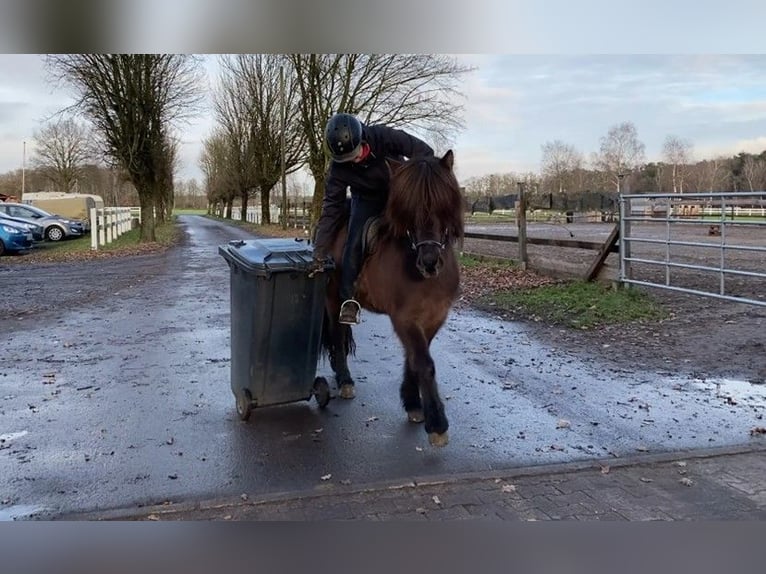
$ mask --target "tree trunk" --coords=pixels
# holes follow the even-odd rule
[[[243,190],[240,195],[241,199],[241,207],[240,220],[243,222],[247,221],[248,199],[248,195],[249,195],[247,190]]]
[[[136,186],[139,191],[139,202],[141,209],[141,229],[140,242],[156,242],[155,223],[155,214],[154,210],[155,204],[154,199],[148,191],[148,189],[143,189],[143,194],[140,187]]]

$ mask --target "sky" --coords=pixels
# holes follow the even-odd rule
[[[465,129],[450,143],[456,157],[456,172],[462,183],[473,177],[494,173],[540,171],[541,145],[557,139],[572,145],[587,157],[599,148],[601,138],[615,125],[630,120],[636,127],[639,139],[645,144],[647,161],[660,161],[663,140],[671,134],[691,141],[694,160],[721,154],[732,155],[742,151],[759,153],[766,148],[766,55],[544,55],[470,54],[454,56],[461,62],[476,69],[462,78]],[[72,92],[49,81],[41,56],[30,54],[1,54],[0,59],[0,174],[28,165],[34,150],[33,135],[48,117],[72,103]],[[202,178],[198,163],[202,140],[212,132],[212,114],[207,112],[183,126],[179,179]],[[216,56],[207,56],[206,68],[212,84],[217,73]]]

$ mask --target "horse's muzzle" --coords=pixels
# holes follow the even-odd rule
[[[417,257],[416,267],[423,277],[427,279],[437,277],[443,266],[443,263],[440,250],[423,248],[418,258]]]

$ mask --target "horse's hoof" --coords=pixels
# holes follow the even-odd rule
[[[415,423],[420,423],[424,422],[424,414],[421,408],[415,410],[407,411],[408,421]]]
[[[355,396],[355,386],[352,384],[342,384],[339,390],[339,396],[343,399],[353,399]]]
[[[440,433],[433,432],[428,434],[429,441],[432,446],[441,447],[446,446],[449,440],[448,437],[448,432]]]

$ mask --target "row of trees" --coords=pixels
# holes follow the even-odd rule
[[[516,193],[518,183],[523,182],[532,190],[547,194],[578,195],[587,192],[606,192],[616,194],[620,189],[638,193],[670,193],[728,191],[754,191],[766,188],[766,150],[758,154],[741,153],[732,157],[718,157],[697,161],[693,161],[693,146],[690,141],[675,135],[668,135],[663,144],[661,161],[645,163],[645,146],[639,139],[634,123],[624,122],[612,127],[601,140],[599,151],[591,154],[589,160],[572,145],[560,140],[549,141],[542,145],[541,172],[493,174],[471,179],[465,185],[467,195],[473,199],[487,195],[496,196]]]
[[[80,182],[88,159],[99,158],[114,171],[116,179],[129,181],[135,191],[142,210],[141,240],[155,241],[155,218],[163,222],[173,208],[174,178],[177,162],[179,142],[176,133],[179,123],[199,112],[203,98],[203,72],[198,59],[192,56],[175,54],[66,54],[46,56],[46,66],[54,81],[71,88],[75,95],[75,103],[61,113],[59,119],[44,127],[37,136],[37,154],[33,163],[44,177],[54,180],[61,190],[70,191]],[[68,117],[68,113],[76,114],[88,121],[88,128]]]
[[[384,122],[391,126],[405,126],[438,145],[446,143],[462,125],[462,107],[458,84],[459,77],[470,69],[458,64],[454,58],[442,55],[313,54],[267,55],[269,54],[220,56],[222,76],[214,95],[215,130],[204,142],[201,166],[211,203],[225,204],[228,213],[235,198],[245,207],[250,197],[260,196],[263,222],[269,222],[271,193],[277,186],[283,173],[289,174],[305,166],[314,178],[312,212],[318,214],[324,195],[324,178],[328,165],[328,158],[324,148],[324,127],[332,114],[341,111],[358,115],[363,122]]]

